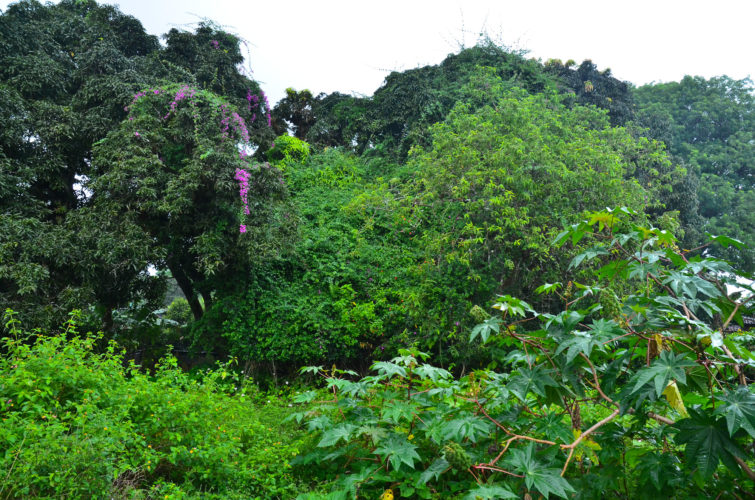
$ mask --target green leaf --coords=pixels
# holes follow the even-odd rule
[[[381,442],[381,446],[377,448],[374,452],[384,458],[388,457],[394,469],[398,470],[402,463],[414,469],[414,460],[421,460],[420,456],[416,453],[417,446],[410,443],[405,435],[401,434],[393,434],[385,440]]]
[[[678,431],[676,442],[680,444],[686,444],[685,455],[690,464],[696,464],[701,474],[706,478],[711,476],[715,471],[720,461],[733,470],[738,469],[734,457],[746,458],[730,438],[727,430],[723,425],[722,420],[717,420],[711,415],[704,413],[699,409],[689,408],[690,417],[677,422],[674,426]]]
[[[559,281],[554,283],[546,283],[537,288],[536,288],[535,292],[539,294],[544,294],[542,293],[548,294],[555,293],[558,289],[562,287],[562,285]]]
[[[444,473],[450,466],[450,465],[445,458],[437,458],[420,476],[418,480],[418,484],[425,484],[432,479],[437,480],[443,472]]]
[[[491,307],[501,310],[504,313],[508,313],[513,316],[518,316],[522,317],[525,316],[525,311],[530,312],[535,312],[527,302],[508,295],[501,295],[498,297],[499,301]]]
[[[561,476],[561,470],[557,468],[549,468],[535,458],[535,450],[534,443],[531,442],[524,450],[520,449],[513,449],[509,450],[510,456],[507,462],[514,467],[517,472],[525,476],[525,484],[528,489],[534,488],[548,500],[550,492],[566,499],[569,492],[575,492],[574,488]]]
[[[749,433],[751,437],[755,437],[755,396],[747,387],[740,387],[735,390],[728,392],[719,398],[724,404],[717,407],[714,413],[716,415],[724,414],[730,435],[733,436],[739,428],[743,428]]]
[[[394,424],[399,424],[402,419],[406,420],[410,423],[413,419],[416,406],[403,401],[393,401],[383,406],[382,417],[385,419]]]
[[[357,427],[351,424],[342,423],[324,432],[320,441],[316,447],[325,447],[334,445],[341,440],[348,442],[352,433]]]
[[[667,384],[672,378],[678,380],[684,384],[686,381],[686,374],[684,368],[696,366],[696,363],[685,359],[685,354],[674,355],[671,351],[663,351],[650,367],[643,368],[636,373],[629,382],[630,385],[634,384],[634,387],[629,394],[631,395],[637,392],[651,380],[654,382],[657,397],[660,397]]]
[[[543,397],[546,397],[545,388],[547,386],[558,387],[558,384],[550,377],[551,370],[537,366],[532,369],[524,367],[518,369],[516,375],[513,375],[506,387],[519,398],[522,402],[526,402],[526,396],[530,391]]]
[[[725,248],[732,246],[740,250],[746,247],[746,245],[742,241],[732,238],[726,236],[720,235],[707,234],[709,241],[717,243],[721,245]]]
[[[499,333],[500,329],[501,322],[500,318],[493,317],[487,319],[482,323],[475,326],[472,330],[470,336],[470,342],[474,340],[479,334],[481,338],[484,345],[487,341],[492,332]]]
[[[557,355],[568,349],[567,354],[567,363],[571,363],[575,357],[582,353],[589,357],[593,348],[596,347],[602,347],[602,343],[601,338],[594,336],[587,332],[575,331],[565,340],[560,343],[556,351]]]
[[[476,443],[478,437],[487,435],[492,429],[492,424],[488,421],[474,415],[470,415],[463,418],[456,419],[446,422],[444,430],[447,439],[451,439],[455,441],[460,442],[467,438],[472,442]]]
[[[583,261],[588,261],[598,256],[605,255],[609,255],[609,252],[602,247],[593,247],[579,254],[573,258],[568,267],[568,269],[576,268],[580,266]]]
[[[560,440],[564,443],[571,443],[574,439],[572,430],[564,421],[564,415],[553,412],[549,412],[540,419],[538,419],[536,429],[538,433],[545,436],[548,440],[555,441]]]
[[[515,499],[520,497],[507,488],[500,485],[485,485],[480,485],[476,488],[468,492],[463,498],[465,500],[486,500],[509,499]]]
[[[406,369],[403,367],[395,363],[382,361],[383,362],[377,362],[372,365],[372,369],[378,371],[380,375],[387,376],[389,379],[395,375],[402,377],[406,377]]]

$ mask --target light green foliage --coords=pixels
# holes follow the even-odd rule
[[[651,188],[650,181],[643,186],[631,178],[641,162],[667,162],[658,146],[636,141],[624,129],[610,128],[607,115],[592,108],[566,108],[556,95],[529,95],[519,89],[507,90],[500,80],[483,73],[466,89],[470,99],[481,106],[475,111],[465,104],[458,104],[445,122],[431,127],[432,147],[413,151],[408,166],[417,173],[402,191],[396,212],[406,220],[405,227],[417,235],[417,243],[433,263],[428,269],[431,277],[453,274],[458,278],[448,287],[466,296],[471,303],[482,303],[493,293],[529,294],[536,280],[558,278],[564,270],[565,255],[549,251],[549,241],[555,236],[560,220],[575,220],[587,211],[615,204],[626,204],[641,211]],[[656,172],[652,182],[661,182],[660,172]]]
[[[275,139],[273,147],[268,150],[266,154],[269,161],[275,164],[283,163],[284,165],[289,162],[305,162],[310,154],[310,147],[306,142],[288,135],[281,135]]]
[[[228,340],[230,352],[239,357],[290,364],[318,361],[363,360],[391,348],[396,340],[392,337],[407,328],[408,287],[412,285],[406,273],[413,261],[414,252],[401,234],[391,228],[393,214],[386,212],[375,215],[347,210],[352,200],[373,188],[365,178],[367,171],[364,161],[331,148],[302,162],[286,162],[285,174],[298,219],[299,239],[291,255],[267,265],[253,274],[246,294],[239,298],[230,298],[218,306],[222,311],[224,336]]]
[[[753,486],[751,436],[755,395],[747,384],[755,364],[750,335],[723,335],[716,315],[734,320],[753,311],[755,298],[727,294],[737,275],[725,262],[710,258],[688,258],[674,246],[675,238],[664,230],[632,224],[630,210],[592,212],[588,221],[575,224],[559,235],[557,243],[573,245],[586,238],[591,245],[590,256],[573,260],[601,264],[588,285],[560,288],[551,283],[540,290],[558,295],[564,306],[559,313],[538,312],[519,299],[501,297],[500,327],[490,330],[485,346],[493,364],[501,369],[478,370],[458,378],[424,361],[429,356],[416,350],[401,350],[395,359],[373,363],[371,375],[352,381],[353,374],[316,367],[305,370],[322,373],[326,385],[319,405],[294,414],[291,418],[305,423],[318,445],[295,462],[303,467],[317,462],[322,480],[330,480],[333,495],[375,497],[388,488],[400,487],[416,498],[442,498],[455,495],[486,498],[498,491],[498,498],[532,496],[571,498],[702,498],[747,495]],[[624,282],[630,291],[621,295],[615,319],[601,318],[600,291],[614,281]],[[674,401],[665,389],[673,383],[680,400]],[[661,285],[650,290],[648,280]]]
[[[0,495],[4,498],[62,498],[161,497],[170,493],[175,498],[215,495],[219,498],[291,498],[299,491],[287,462],[304,446],[300,434],[280,423],[284,409],[274,404],[257,407],[255,386],[240,381],[230,364],[193,377],[177,368],[175,358],[162,359],[152,376],[125,362],[115,343],[104,344],[101,335],[79,335],[76,330],[77,314],[73,313],[62,335],[35,337],[21,330],[10,310],[4,315],[11,337],[3,340],[4,355],[0,360],[0,449],[5,450],[0,456]]]

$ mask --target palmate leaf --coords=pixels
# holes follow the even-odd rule
[[[418,480],[418,484],[425,484],[432,479],[437,480],[443,472],[444,472],[448,469],[450,465],[445,458],[437,458],[420,476]]]
[[[719,399],[726,403],[717,407],[714,414],[719,415],[723,414],[725,417],[729,433],[732,437],[736,433],[738,429],[743,428],[749,433],[751,437],[755,437],[755,394],[751,393],[749,389],[745,387],[740,387],[733,391],[730,391]]]
[[[334,445],[341,440],[348,442],[351,435],[357,427],[351,424],[344,423],[336,426],[323,432],[322,438],[316,447],[325,447]]]
[[[474,340],[479,335],[483,343],[486,343],[492,332],[493,333],[499,333],[500,331],[501,320],[497,317],[493,317],[485,320],[473,328],[470,334],[470,342]]]
[[[584,261],[588,261],[598,256],[603,255],[607,255],[610,253],[603,248],[598,246],[589,249],[579,254],[573,258],[569,265],[568,269],[576,268]]]
[[[669,351],[663,351],[650,367],[643,368],[636,373],[629,382],[630,387],[634,383],[634,387],[628,395],[632,395],[641,390],[643,386],[652,380],[655,386],[656,396],[660,397],[666,387],[671,379],[677,379],[682,383],[686,383],[686,377],[685,368],[696,366],[696,363],[686,359],[684,354],[675,355]]]
[[[394,433],[385,440],[381,441],[381,445],[373,452],[379,455],[384,459],[388,457],[394,470],[398,470],[402,463],[414,469],[414,461],[421,459],[416,451],[417,447],[408,441],[406,436],[402,434],[396,434]]]
[[[554,381],[550,376],[551,370],[536,366],[532,369],[522,367],[518,369],[516,375],[512,376],[506,387],[524,403],[528,393],[532,392],[545,398],[546,394],[545,389],[547,386],[558,387],[559,384]]]
[[[715,471],[720,461],[733,470],[738,469],[734,457],[744,458],[743,454],[734,442],[730,439],[729,434],[722,420],[716,420],[714,416],[706,414],[698,409],[690,408],[690,417],[677,422],[674,426],[678,431],[676,442],[680,444],[686,444],[685,455],[689,464],[695,464],[704,477],[710,477]]]
[[[561,470],[557,468],[550,468],[543,464],[535,458],[535,450],[534,443],[530,442],[526,449],[512,449],[509,451],[510,455],[507,461],[517,472],[525,476],[525,484],[528,489],[535,489],[548,499],[551,492],[561,497],[566,498],[569,492],[575,492],[574,488],[561,476]]]
[[[402,377],[406,377],[406,369],[399,365],[391,362],[381,361],[373,364],[371,368],[374,370],[378,371],[380,375],[390,378],[396,375]]]
[[[495,309],[499,309],[504,314],[508,313],[512,316],[524,317],[527,312],[535,313],[534,309],[526,302],[510,295],[498,295],[498,302],[491,306]]]
[[[587,332],[579,331],[574,331],[568,336],[567,340],[561,342],[555,353],[559,354],[567,349],[567,363],[571,363],[575,357],[582,353],[589,357],[592,351],[596,347],[602,349],[604,344],[612,338],[622,333],[621,328],[612,320],[606,320],[600,319],[592,323],[591,330]]]
[[[393,401],[387,404],[383,408],[382,415],[383,419],[395,424],[399,424],[402,419],[404,419],[410,422],[412,421],[414,413],[417,406],[406,402],[400,401]]]
[[[487,500],[510,499],[520,498],[510,490],[500,485],[480,485],[474,489],[468,492],[463,498],[465,500]]]
[[[471,442],[476,443],[479,436],[486,436],[491,432],[493,424],[488,421],[474,415],[470,415],[463,418],[455,419],[450,421],[445,424],[444,431],[446,437],[455,441],[460,442],[468,438]]]

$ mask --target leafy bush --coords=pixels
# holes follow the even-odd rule
[[[104,352],[98,354],[99,335],[78,335],[76,329],[77,313],[72,314],[63,334],[50,336],[22,332],[11,311],[6,312],[6,323],[12,336],[3,340],[6,354],[0,360],[0,450],[1,497],[108,498],[115,496],[171,495],[175,498],[202,494],[244,498],[289,498],[298,490],[287,461],[301,448],[302,438],[292,429],[279,427],[286,409],[270,405],[258,409],[253,403],[255,386],[240,381],[227,364],[194,379],[177,368],[175,358],[164,358],[150,377],[132,363],[126,365],[115,343],[108,343]]]
[[[643,227],[627,222],[629,211],[593,213],[589,221],[573,225],[557,237],[558,245],[586,240],[593,245],[572,260],[571,266],[594,264],[595,281],[592,285],[549,283],[538,288],[540,294],[554,294],[564,303],[561,313],[536,312],[527,302],[503,295],[494,307],[501,314],[486,319],[471,331],[471,339],[481,338],[491,357],[490,367],[456,379],[447,371],[423,362],[427,355],[415,350],[402,350],[397,358],[373,364],[374,374],[352,382],[355,373],[317,367],[305,369],[325,376],[327,390],[304,394],[298,401],[322,400],[317,407],[291,415],[319,439],[315,449],[296,460],[303,466],[316,463],[333,487],[330,493],[299,498],[377,497],[389,491],[420,498],[521,498],[523,494],[575,498],[681,498],[746,497],[753,488],[755,458],[751,446],[755,433],[755,395],[750,384],[755,364],[751,336],[742,332],[727,333],[727,327],[754,309],[753,293],[730,292],[738,276],[726,262],[710,258],[694,257],[676,247],[674,237],[665,230]],[[739,242],[720,237],[715,240],[726,245]]]

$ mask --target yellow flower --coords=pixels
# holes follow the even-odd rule
[[[386,489],[380,497],[380,500],[392,500],[395,498],[391,489]]]

